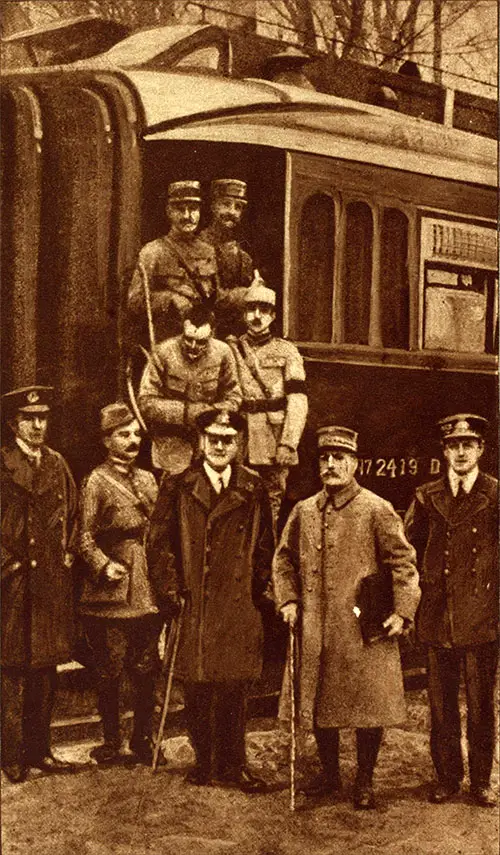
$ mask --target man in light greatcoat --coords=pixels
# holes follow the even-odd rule
[[[74,767],[53,755],[50,746],[50,724],[56,689],[56,666],[71,659],[74,640],[73,582],[71,545],[76,513],[76,488],[67,463],[60,454],[46,445],[49,412],[53,394],[53,387],[29,386],[6,393],[2,400],[14,437],[1,451],[2,535],[1,569],[2,737],[2,769],[13,783],[25,781],[31,766],[47,772],[73,771]]]
[[[417,550],[422,582],[422,599],[417,616],[417,635],[428,651],[428,690],[431,713],[431,753],[437,776],[429,794],[430,801],[439,804],[450,799],[459,792],[464,773],[462,753],[459,702],[460,673],[464,670],[467,701],[467,728],[471,797],[481,807],[497,807],[497,797],[489,785],[495,746],[495,689],[498,658],[499,577],[498,572],[498,480],[479,470],[479,462],[484,450],[483,432],[487,423],[483,417],[471,414],[456,414],[439,422],[443,452],[448,470],[445,476],[418,488],[405,520],[407,535]]]
[[[247,769],[245,757],[245,698],[249,681],[260,676],[262,665],[263,627],[258,605],[269,581],[273,545],[270,508],[263,483],[257,474],[235,461],[238,448],[237,435],[245,422],[237,413],[213,410],[200,416],[198,421],[203,459],[194,463],[183,473],[163,480],[152,520],[148,552],[148,560],[160,607],[168,612],[182,594],[186,602],[183,620],[176,674],[184,683],[186,723],[196,758],[196,765],[188,774],[188,783],[207,786],[212,780],[250,792],[260,789],[263,784]]]
[[[399,725],[405,720],[405,709],[402,674],[397,638],[412,622],[420,596],[414,550],[404,536],[402,521],[388,502],[359,485],[354,478],[357,465],[357,434],[349,428],[334,426],[320,429],[318,434],[320,474],[324,487],[319,493],[297,504],[289,517],[273,562],[273,581],[277,606],[285,622],[301,624],[299,691],[300,724],[315,733],[323,772],[304,789],[305,795],[339,795],[341,788],[339,764],[339,728],[356,728],[357,772],[354,791],[354,806],[358,809],[372,809],[375,805],[372,780],[384,727]],[[372,575],[392,589],[391,609],[381,628],[384,638],[365,644],[356,612],[361,579]]]

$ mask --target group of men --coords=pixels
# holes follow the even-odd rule
[[[465,670],[468,711],[469,772],[472,798],[483,807],[497,803],[490,782],[495,740],[493,693],[498,652],[497,481],[479,470],[484,424],[482,417],[458,414],[440,423],[447,475],[417,489],[405,526],[390,504],[356,482],[357,434],[348,427],[330,426],[318,430],[319,467],[323,488],[293,508],[276,549],[269,495],[259,474],[239,462],[244,417],[231,410],[206,410],[196,417],[200,451],[184,471],[163,477],[159,491],[153,474],[135,466],[141,439],[140,425],[126,403],[114,403],[101,410],[101,431],[107,459],[89,474],[81,488],[78,514],[75,486],[65,460],[45,443],[52,388],[28,387],[3,395],[14,440],[2,450],[2,768],[12,782],[24,782],[32,766],[51,773],[75,770],[52,754],[50,743],[50,723],[56,685],[56,665],[72,657],[74,567],[85,562],[78,611],[92,655],[105,741],[91,752],[99,764],[152,761],[154,692],[160,629],[182,607],[184,612],[176,674],[184,681],[186,723],[197,761],[187,777],[190,784],[236,786],[247,792],[261,791],[264,785],[247,767],[245,751],[245,700],[249,681],[261,674],[263,635],[260,606],[272,580],[276,608],[288,625],[301,624],[298,693],[300,724],[315,733],[322,772],[302,788],[305,796],[340,797],[339,728],[356,728],[358,762],[353,801],[358,810],[374,808],[373,776],[384,727],[402,723],[405,714],[402,676],[397,637],[410,629],[417,612],[417,633],[428,648],[431,715],[431,751],[437,777],[429,796],[437,804],[457,795],[463,778],[458,697],[461,665]],[[358,610],[360,585],[365,578],[378,579],[390,589],[390,606],[376,638],[366,639]],[[124,756],[119,711],[120,677],[127,666],[135,684],[134,719],[129,753]],[[286,716],[287,689],[284,685],[281,713]]]
[[[155,685],[160,631],[182,611],[176,674],[184,683],[186,723],[197,761],[187,777],[191,784],[235,786],[252,793],[264,787],[247,766],[245,752],[245,701],[249,683],[261,674],[263,651],[262,602],[272,591],[278,612],[300,639],[297,697],[301,724],[315,733],[322,772],[302,789],[305,796],[337,797],[341,791],[339,728],[356,728],[358,764],[353,796],[356,809],[374,808],[373,776],[384,728],[403,722],[405,710],[398,637],[410,631],[416,615],[417,634],[428,648],[431,748],[437,779],[429,795],[440,803],[458,794],[463,777],[458,699],[461,666],[466,678],[471,795],[483,807],[497,803],[489,784],[495,743],[493,696],[498,655],[497,480],[479,471],[485,419],[460,413],[439,423],[447,475],[418,489],[404,524],[390,504],[356,482],[358,435],[350,427],[331,425],[318,430],[320,492],[294,506],[278,543],[278,522],[290,467],[295,466],[308,409],[303,361],[295,345],[272,334],[277,295],[263,282],[233,234],[246,206],[246,185],[237,179],[212,181],[212,223],[198,237],[201,197],[199,182],[183,181],[169,185],[170,232],[142,248],[128,295],[130,317],[147,320],[151,345],[136,398],[103,407],[99,419],[106,459],[84,479],[79,498],[67,463],[45,443],[53,389],[39,386],[23,387],[2,396],[14,440],[2,450],[2,766],[12,782],[23,782],[33,766],[48,772],[73,771],[50,751],[50,724],[56,681],[56,665],[71,658],[76,619],[82,628],[95,677],[104,741],[91,752],[97,764],[152,763]],[[123,752],[120,718],[120,682],[126,668],[134,683],[134,720],[128,755]],[[366,598],[360,597],[367,581],[384,594],[387,607],[373,635],[366,634]],[[153,473],[137,467],[143,425],[151,436]],[[280,711],[286,716],[289,693],[285,684]]]

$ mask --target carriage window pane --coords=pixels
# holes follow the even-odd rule
[[[495,332],[497,308],[496,281],[496,265],[497,243],[495,230],[466,223],[424,218],[422,222],[423,284],[424,293],[423,340],[424,348],[446,350],[465,353],[495,352],[496,342]]]
[[[347,204],[344,291],[344,340],[349,343],[368,344],[369,329],[372,264],[373,222],[371,209],[367,204],[359,202]]]
[[[382,335],[382,342],[385,347],[402,348],[409,348],[409,292],[407,262],[408,240],[408,221],[406,215],[398,209],[385,209],[382,216],[381,235],[380,270],[380,300]]]
[[[302,211],[300,227],[297,313],[296,322],[296,338],[301,341],[322,342],[330,342],[332,338],[333,270],[334,260],[335,210],[333,200],[327,194],[319,193],[310,197],[305,203]]]

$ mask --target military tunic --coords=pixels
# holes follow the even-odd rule
[[[214,248],[195,235],[185,239],[169,234],[149,242],[141,249],[136,269],[133,276],[128,295],[128,312],[137,336],[142,332],[141,341],[147,328],[147,320],[143,281],[139,266],[142,265],[146,273],[149,285],[154,328],[157,342],[178,334],[181,330],[183,318],[189,309],[197,303],[206,303],[213,306],[217,295],[217,267]]]
[[[297,448],[304,429],[308,410],[308,403],[305,391],[305,373],[302,357],[294,344],[284,339],[272,336],[258,342],[246,333],[238,341],[229,339],[237,361],[239,379],[243,395],[242,411],[247,417],[247,459],[250,466],[256,468],[263,478],[269,493],[276,533],[278,515],[285,492],[289,467],[276,464],[276,454],[279,446],[286,446],[290,452],[292,466],[298,463]]]
[[[143,374],[138,395],[138,403],[147,425],[153,435],[153,465],[175,474],[184,470],[190,464],[197,441],[195,419],[204,411],[213,408],[214,404],[220,404],[231,410],[238,410],[242,399],[234,357],[228,345],[215,339],[210,339],[206,351],[195,361],[188,360],[182,352],[182,337],[178,336],[161,343],[155,351],[155,359],[149,362]]]
[[[216,254],[219,285],[217,301],[215,305],[216,323],[216,330],[219,338],[224,339],[229,335],[239,335],[243,333],[245,328],[243,319],[244,307],[244,296],[253,279],[254,265],[251,257],[241,246],[237,240],[228,240],[225,235],[221,236],[214,227],[209,226],[200,233],[200,238],[213,246]]]

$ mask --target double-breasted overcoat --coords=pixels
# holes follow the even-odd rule
[[[271,517],[267,498],[260,476],[242,465],[233,464],[230,482],[222,497],[214,504],[211,486],[201,463],[196,463],[180,475],[164,479],[152,519],[148,551],[148,562],[159,605],[167,603],[171,594],[182,591],[187,600],[177,663],[177,674],[189,682],[218,682],[253,679],[260,675],[262,663],[263,629],[258,602],[269,581],[273,542]]]
[[[398,642],[395,638],[364,645],[355,609],[360,579],[372,574],[381,574],[392,579],[395,612],[404,618],[413,619],[420,596],[414,550],[404,536],[402,521],[388,502],[354,482],[330,498],[325,490],[295,505],[287,522],[273,564],[273,579],[277,608],[294,601],[300,604],[301,624],[299,695],[300,720],[303,727],[375,727],[399,724],[405,717],[403,686]],[[286,718],[287,686],[283,686],[281,713]]]
[[[407,535],[417,550],[421,575],[422,598],[417,615],[417,630],[420,641],[430,645],[463,647],[495,641],[498,635],[499,591],[498,556],[498,480],[480,471],[473,487],[457,507],[446,477],[427,483],[418,488],[405,520]]]
[[[39,467],[31,465],[26,454],[14,443],[1,450],[2,535],[1,633],[2,647],[2,665],[6,667],[45,668],[67,661],[71,657],[74,638],[74,605],[73,574],[66,555],[72,539],[76,512],[76,488],[68,466],[60,454],[46,446],[42,447]]]

